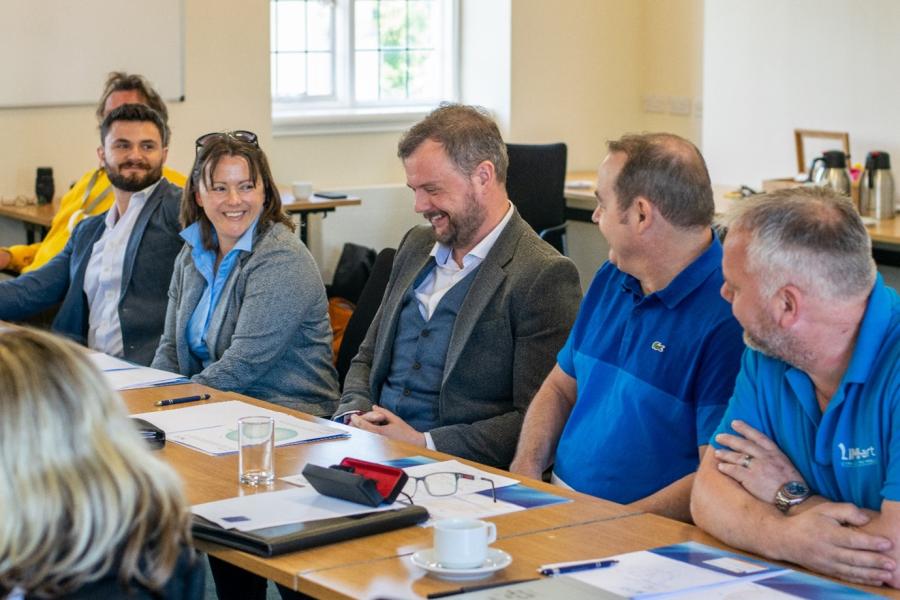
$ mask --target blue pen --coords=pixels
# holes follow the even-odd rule
[[[577,572],[586,570],[607,568],[616,565],[620,561],[612,560],[588,561],[584,562],[564,564],[560,566],[552,567],[542,567],[538,569],[541,574],[547,576],[553,576],[557,575]]]

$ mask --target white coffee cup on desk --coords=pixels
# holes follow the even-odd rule
[[[485,563],[487,556],[487,549],[490,544],[496,541],[496,527],[495,523],[472,519],[455,518],[437,521],[434,525],[434,553],[435,559],[442,567],[452,569],[463,569],[480,567]]]
[[[292,184],[292,193],[296,201],[307,201],[312,194],[313,184],[308,181],[294,181]]]

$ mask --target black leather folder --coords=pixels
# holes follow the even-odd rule
[[[410,506],[400,509],[365,513],[356,515],[280,526],[247,531],[225,529],[198,516],[193,516],[192,530],[195,538],[223,545],[257,555],[267,557],[375,534],[418,524],[428,519],[429,515],[426,509],[420,506]]]

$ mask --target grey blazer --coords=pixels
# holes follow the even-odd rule
[[[531,400],[552,367],[574,321],[582,294],[575,265],[538,237],[516,212],[482,263],[457,317],[450,341],[439,400],[440,425],[429,432],[438,450],[491,465],[506,467],[513,458],[524,415]],[[411,229],[400,244],[381,306],[349,370],[338,412],[355,409],[366,410],[378,402],[381,388],[389,373],[393,344],[403,296],[428,261],[435,241],[430,225]]]
[[[188,323],[206,286],[206,281],[195,267],[190,246],[186,244],[175,262],[175,269],[169,289],[165,328],[152,364],[156,368],[179,372],[197,382],[223,390],[238,392],[319,416],[331,416],[338,398],[336,372],[332,363],[332,337],[323,282],[313,258],[297,237],[283,224],[275,224],[263,232],[257,231],[251,253],[242,253],[226,282],[212,317],[207,335],[211,364],[206,368],[190,353],[187,337]]]

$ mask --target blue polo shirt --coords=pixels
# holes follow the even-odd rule
[[[665,288],[645,296],[638,280],[608,262],[600,268],[585,298],[567,342],[558,355],[559,368],[577,380],[577,399],[558,443],[554,474],[576,490],[625,504],[645,497],[698,469],[698,451],[719,422],[732,393],[743,347],[742,330],[719,292],[723,282],[721,269],[722,247],[714,235],[713,244]]]
[[[189,348],[206,369],[211,363],[211,354],[208,347],[207,336],[212,317],[226,283],[241,253],[252,252],[253,240],[258,221],[258,217],[238,240],[235,245],[222,260],[217,269],[215,263],[219,251],[206,249],[202,242],[199,222],[195,222],[184,229],[180,234],[191,248],[191,254],[195,267],[207,283],[188,323],[186,335]]]
[[[730,426],[732,419],[743,420],[773,440],[792,462],[814,493],[836,502],[849,502],[860,507],[880,511],[882,500],[900,501],[900,353],[900,301],[896,292],[885,285],[880,274],[870,295],[851,360],[835,394],[823,413],[819,407],[812,382],[805,373],[782,361],[748,349],[744,355],[733,398],[716,434],[724,432],[734,433]]]

